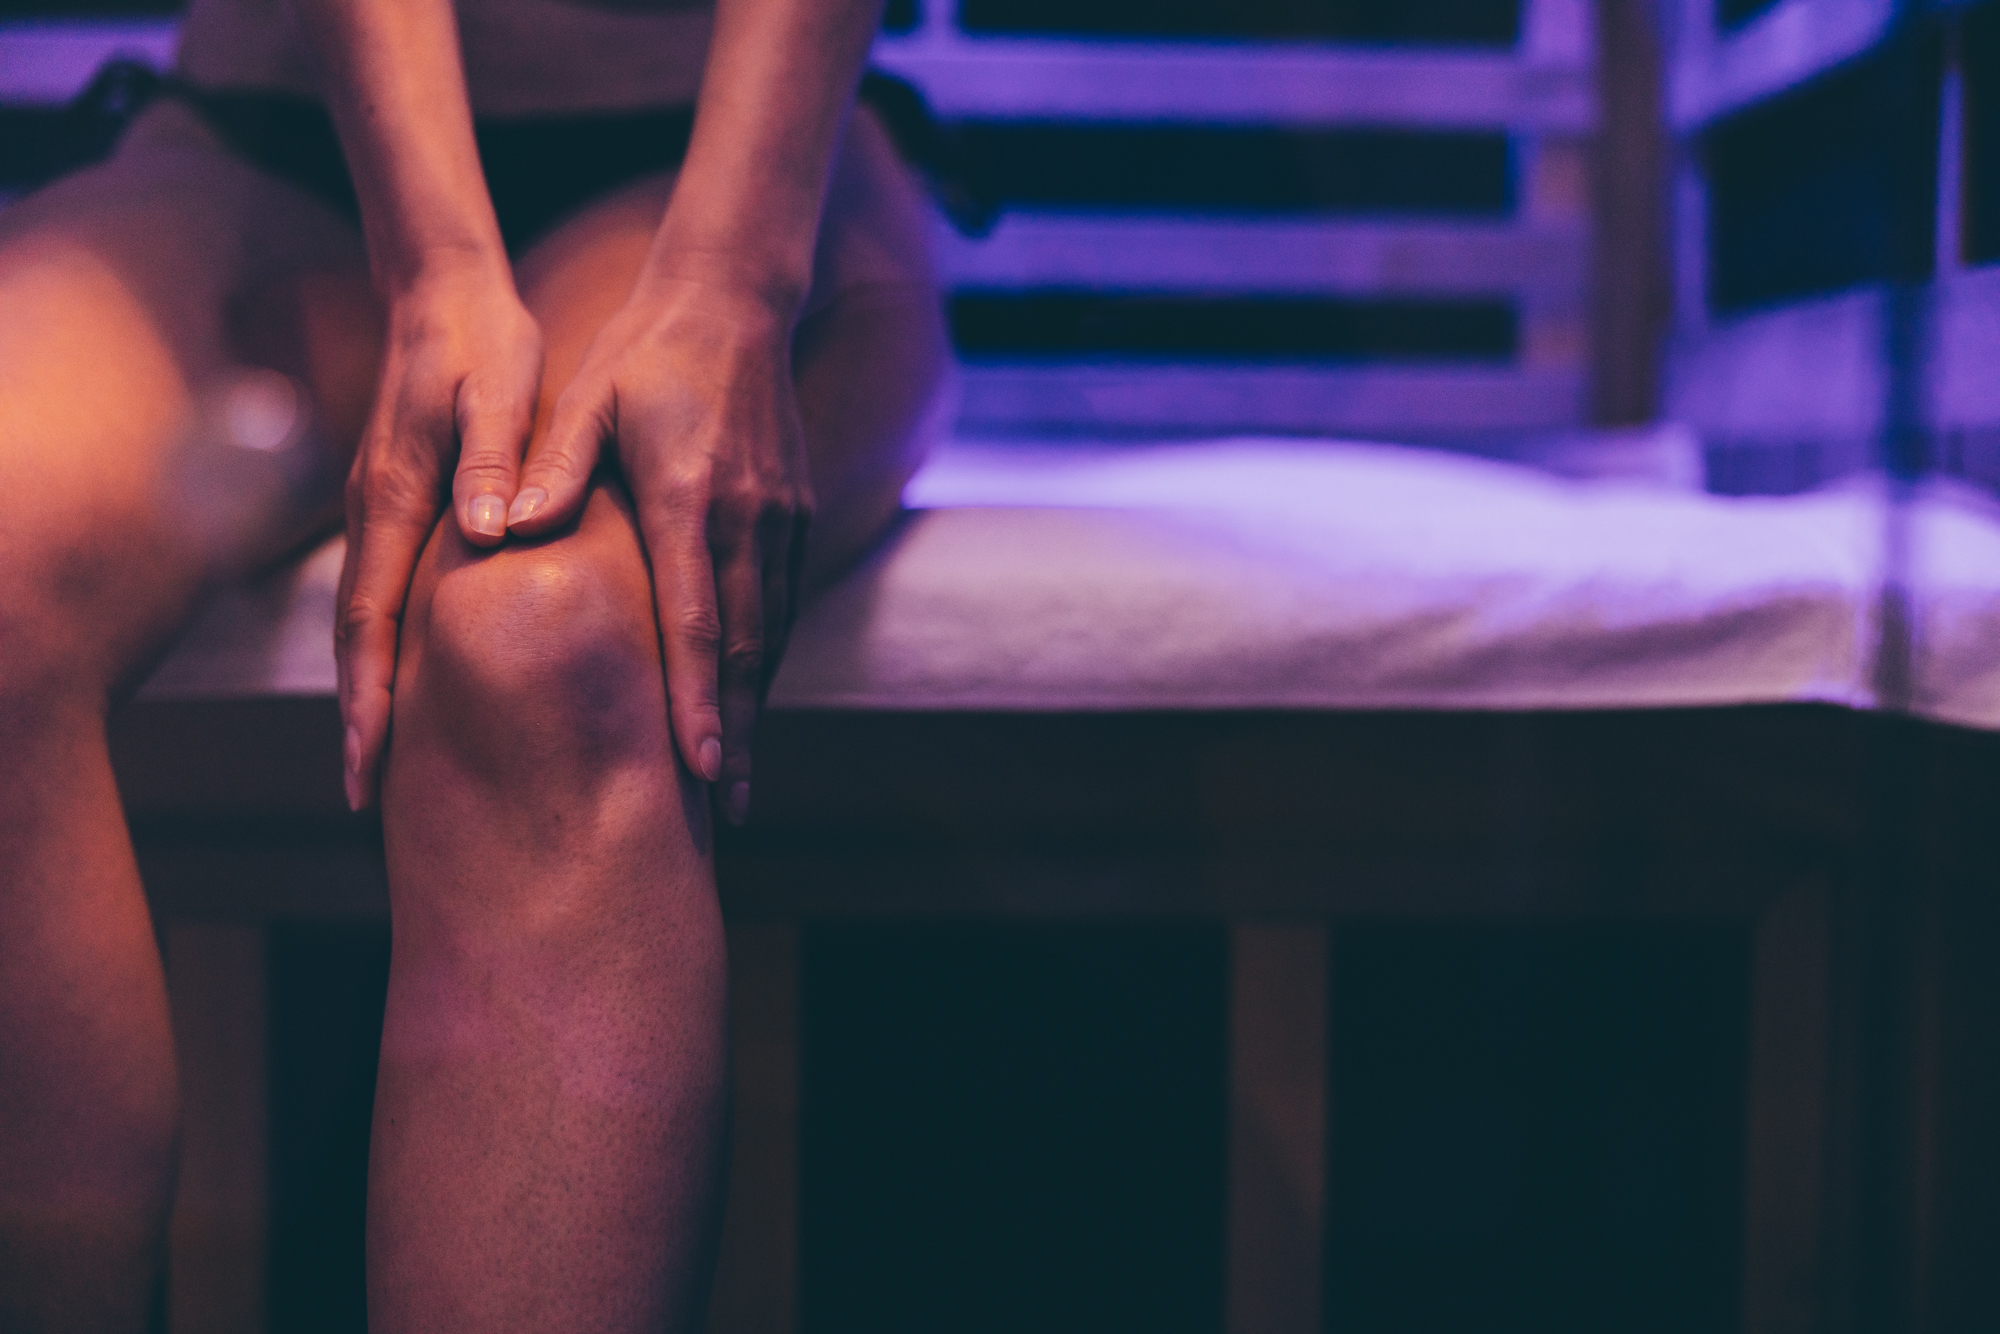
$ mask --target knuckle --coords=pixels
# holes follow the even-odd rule
[[[691,544],[698,543],[706,523],[704,508],[687,493],[671,486],[651,492],[640,503],[642,515],[646,526],[678,541]]]
[[[723,539],[723,545],[736,546],[749,540],[769,522],[776,498],[759,486],[733,484],[717,490],[710,503],[718,537]]]
[[[553,420],[567,430],[583,433],[606,434],[609,427],[609,406],[601,386],[577,380],[566,387],[556,396],[553,408]]]
[[[350,658],[363,653],[387,635],[392,644],[399,615],[373,598],[357,592],[347,599],[336,618],[335,633],[336,651]]]
[[[408,466],[382,458],[379,454],[358,464],[354,478],[364,504],[371,506],[395,507],[408,503],[426,489]]]
[[[722,630],[717,613],[708,606],[682,608],[676,619],[677,637],[684,646],[704,656],[714,656],[719,652],[722,641]]]
[[[761,674],[766,658],[764,645],[761,637],[746,636],[731,642],[723,656],[724,671],[732,677],[740,679],[757,679]]]
[[[476,455],[469,455],[461,459],[455,474],[456,479],[462,482],[491,482],[502,483],[510,480],[514,470],[510,460],[495,451],[489,450]]]
[[[579,471],[577,458],[567,443],[545,445],[529,461],[523,472],[539,479],[553,479],[570,477]]]
[[[697,457],[674,460],[660,474],[660,490],[664,499],[680,507],[694,506],[704,508],[711,504],[716,496],[715,479],[705,460]]]
[[[335,639],[337,648],[344,652],[352,650],[366,634],[367,612],[357,599],[351,598],[342,605],[336,618]]]
[[[518,410],[519,389],[491,375],[475,372],[466,376],[459,386],[456,398],[456,407],[461,421],[495,415],[510,415]]]
[[[755,515],[766,500],[764,489],[755,480],[746,478],[731,478],[717,483],[713,489],[713,501],[717,507],[737,515]]]

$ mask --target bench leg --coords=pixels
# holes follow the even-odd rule
[[[799,1071],[800,937],[795,924],[731,924],[728,929],[733,1087],[733,1112],[730,1185],[709,1322],[710,1334],[790,1334],[796,1326]]]
[[[264,1324],[267,1217],[267,1131],[265,933],[261,926],[182,924],[168,927],[166,949],[174,1033],[178,1049],[183,1123],[179,1184],[169,1232],[168,1315],[171,1334],[261,1334]]]
[[[1754,938],[1746,1176],[1743,1328],[1746,1334],[1810,1334],[1824,1325],[1821,1242],[1826,1196],[1831,923],[1831,899],[1824,886],[1804,886],[1771,904],[1756,923]]]
[[[1238,925],[1232,932],[1229,1094],[1227,1320],[1228,1334],[1319,1334],[1320,1322],[1326,1119],[1328,928],[1315,926]]]

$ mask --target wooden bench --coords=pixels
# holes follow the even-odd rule
[[[714,1328],[785,1331],[794,1325],[801,924],[860,919],[1206,919],[1231,930],[1228,1325],[1235,1332],[1318,1329],[1326,1118],[1328,937],[1354,918],[1740,920],[1754,938],[1744,1255],[1745,1329],[1819,1330],[1946,1295],[1971,1309],[1994,1296],[1976,1248],[1994,1222],[1993,1067],[1982,1047],[1995,1000],[1991,800],[2000,794],[2000,742],[1874,709],[1877,492],[1748,501],[1557,480],[1486,462],[1369,447],[1242,442],[1036,456],[950,449],[912,490],[916,501],[986,505],[919,512],[891,548],[808,614],[760,738],[758,812],[720,851],[739,1059],[737,1163]],[[264,930],[274,921],[382,917],[387,899],[376,823],[342,811],[327,629],[335,548],[288,575],[221,600],[113,728],[118,767],[167,948],[188,1101],[187,1157],[173,1243],[174,1328],[254,1330],[261,1320]],[[1975,672],[1918,690],[1977,722],[1986,680]]]

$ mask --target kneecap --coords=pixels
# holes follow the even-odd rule
[[[397,687],[397,711],[420,708],[439,737],[478,765],[528,775],[548,766],[600,769],[666,753],[666,696],[650,600],[557,542],[537,547],[509,547],[460,565],[438,577],[425,617],[412,619],[420,644],[405,647],[405,665],[416,670]]]

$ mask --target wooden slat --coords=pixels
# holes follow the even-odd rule
[[[1509,128],[1588,132],[1594,120],[1595,101],[1588,64],[1538,65],[1515,56],[1414,48],[1399,51],[1314,44],[1083,43],[1070,41],[928,37],[920,40],[886,38],[876,44],[875,63],[920,85],[941,115],[956,118],[1057,118],[1075,120],[1192,120],[1213,123],[1390,124],[1415,128]]]
[[[940,266],[947,285],[1084,286],[1156,290],[1343,295],[1494,295],[1532,293],[1541,305],[1579,306],[1586,283],[1586,229],[1580,225],[1418,221],[1319,221],[1155,218],[1008,213],[989,237],[972,242],[941,228],[939,239]]]
[[[1967,430],[2000,426],[2000,378],[1993,370],[2000,362],[2000,264],[1953,271],[1934,286],[1933,371],[1931,419],[1946,429]]]
[[[1881,433],[1885,393],[1883,291],[1870,287],[1713,323],[1680,340],[1669,361],[1667,413],[1715,439],[1784,441],[1870,441]],[[1980,430],[2000,426],[2000,379],[1990,372],[2000,357],[2000,264],[1953,271],[1928,288],[1931,354],[1923,417],[1945,430]]]
[[[1824,1116],[1828,1087],[1830,898],[1824,885],[1803,885],[1776,901],[1756,922],[1753,959],[1749,1100],[1746,1135],[1744,1334],[1810,1334],[1820,1326],[1820,1234],[1826,1151]]]
[[[1893,15],[1896,0],[1785,0],[1736,33],[1722,34],[1714,29],[1714,0],[1678,0],[1678,36],[1670,85],[1669,112],[1675,128],[1686,131],[1808,79],[1867,49],[1884,34]]]
[[[173,1334],[260,1334],[264,1327],[264,1288],[267,1230],[267,1112],[264,931],[259,926],[179,924],[167,929],[166,949],[183,1111],[180,1175],[169,1240],[169,1327]]]
[[[1228,1265],[1227,1328],[1230,1334],[1319,1334],[1325,1165],[1328,931],[1324,925],[1244,925],[1232,931]]]
[[[729,929],[731,1037],[734,1086],[730,1189],[709,1322],[709,1334],[789,1334],[797,1325],[797,1196],[798,1188],[800,943],[796,924],[737,924]]]
[[[1590,64],[1597,45],[1596,0],[1523,0],[1519,54],[1530,64],[1539,67],[1582,68]]]
[[[1773,881],[1796,864],[1783,859],[1676,860],[1633,871],[1623,863],[1558,856],[1505,859],[1490,849],[1460,857],[1361,858],[1332,846],[1278,855],[1122,852],[1074,849],[1037,856],[967,853],[836,853],[818,848],[789,855],[739,854],[724,862],[725,910],[733,920],[790,920],[799,918],[1002,919],[1053,920],[1378,915],[1417,919],[1504,920],[1532,919],[1627,920],[1724,917],[1755,911],[1770,894]]]
[[[387,920],[390,905],[380,841],[321,838],[313,831],[247,830],[239,826],[202,838],[139,838],[139,863],[156,916],[208,922],[262,923],[274,920]]]
[[[1659,356],[1672,303],[1668,225],[1671,146],[1663,123],[1661,49],[1657,7],[1653,0],[1603,0],[1599,10],[1598,65],[1601,123],[1594,145],[1592,235],[1617,241],[1592,247],[1590,329],[1593,422],[1601,426],[1654,421],[1659,411]]]
[[[1317,851],[1355,864],[1476,862],[1482,850],[1531,846],[1553,859],[1649,848],[1718,861],[1763,849],[1792,848],[1815,859],[1851,857],[1864,818],[1865,742],[1882,720],[1825,704],[1570,713],[1285,712],[991,713],[770,710],[758,727],[759,799],[750,829],[723,839],[724,865],[792,853],[917,858],[955,850],[1029,857],[1123,847],[1170,863],[1187,850],[1255,852],[1279,862]],[[211,903],[217,921],[257,885],[225,890],[216,883],[229,865],[278,867],[288,845],[326,878],[264,880],[262,900],[332,902],[330,882],[372,863],[380,910],[379,836],[369,822],[347,817],[337,784],[298,783],[295,805],[255,805],[236,776],[296,764],[310,740],[337,768],[339,724],[334,700],[137,705],[114,718],[114,753],[149,887],[162,909],[186,920]]]
[[[1245,122],[1375,123],[1446,128],[1526,128],[1588,131],[1595,111],[1587,58],[1578,59],[1572,42],[1550,38],[1547,59],[1422,49],[1398,52],[1319,44],[1230,45],[1207,49],[1188,43],[1097,43],[969,38],[936,24],[915,37],[884,37],[876,46],[877,63],[924,86],[940,113],[951,116],[1178,119]],[[161,64],[170,60],[177,24],[160,21],[8,23],[0,26],[0,102],[65,101],[112,54],[134,52]]]
[[[1241,431],[1272,431],[1415,439],[1475,433],[1553,429],[1581,424],[1585,384],[1581,371],[1473,365],[1326,367],[1203,365],[975,365],[964,369],[960,428],[970,434],[1079,430],[1164,435],[1209,435]]]
[[[1774,441],[1871,441],[1880,430],[1885,391],[1882,345],[1883,300],[1878,289],[1863,289],[1710,324],[1700,335],[1677,345],[1670,355],[1666,394],[1666,413],[1713,439]]]
[[[131,56],[165,69],[172,61],[179,24],[170,20],[127,20],[119,21],[20,21],[0,23],[0,103],[48,104],[65,102],[81,90],[100,65],[116,56]]]

